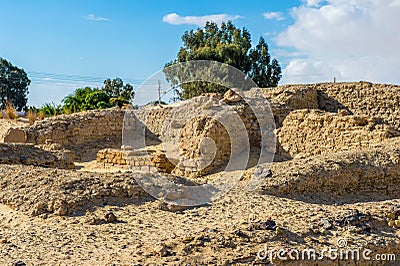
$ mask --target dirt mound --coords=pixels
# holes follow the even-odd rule
[[[34,216],[47,213],[53,213],[59,215],[74,214],[78,213],[92,205],[112,204],[113,201],[120,201],[126,199],[137,199],[146,194],[136,183],[131,174],[97,173],[87,173],[58,169],[50,170],[39,167],[12,165],[14,166],[0,165],[0,185],[1,189],[0,196],[1,202],[30,215]]]
[[[0,164],[17,164],[32,165],[46,167],[66,169],[74,169],[75,167],[73,159],[73,155],[69,151],[63,150],[59,150],[53,151],[45,150],[40,147],[24,144],[4,144],[0,143]]]

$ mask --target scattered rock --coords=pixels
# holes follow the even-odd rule
[[[56,215],[62,216],[67,214],[68,212],[68,202],[65,200],[57,200],[54,202],[53,209],[53,213]]]
[[[255,171],[254,170],[254,175],[255,177],[264,178],[272,177],[273,174],[272,173],[271,169],[264,169],[260,167],[257,167]]]
[[[180,212],[189,208],[191,207],[185,206],[181,206],[170,204],[164,202],[160,202],[158,206],[158,209],[165,211],[176,212]]]
[[[162,243],[158,243],[160,244],[155,245],[153,250],[154,254],[160,256],[160,257],[164,257],[168,255],[168,249],[166,245]]]
[[[242,100],[242,97],[235,92],[234,90],[230,89],[224,94],[223,102],[224,101],[226,103],[234,103],[238,102]]]
[[[340,216],[334,219],[330,219],[322,218],[319,225],[325,230],[336,229],[333,227],[346,227],[350,232],[357,233],[370,233],[372,229],[372,224],[371,226],[372,219],[371,215],[362,213],[357,210],[353,211],[348,211],[344,216]]]
[[[276,222],[270,219],[270,220],[265,221],[261,222],[252,223],[248,228],[249,231],[258,230],[276,230],[277,226],[276,227]]]
[[[115,216],[113,212],[108,212],[110,213],[106,213],[104,217],[105,222],[107,223],[111,223],[115,221],[117,221],[117,217]]]
[[[396,227],[399,228],[400,228],[400,220],[396,220],[395,223]]]
[[[26,263],[22,261],[16,261],[18,262],[14,262],[13,265],[14,266],[26,266]]]
[[[322,218],[320,221],[323,228],[329,230],[327,229],[332,229],[333,226],[332,225],[327,219]]]

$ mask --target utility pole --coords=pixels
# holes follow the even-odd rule
[[[162,81],[158,80],[158,104],[161,108],[161,82]]]

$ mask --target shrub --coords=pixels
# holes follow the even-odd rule
[[[28,120],[30,125],[33,125],[35,122],[37,118],[37,114],[35,110],[31,109],[29,109],[27,113]]]
[[[37,114],[37,119],[39,120],[43,120],[45,116],[44,112],[41,110],[39,110]]]
[[[59,114],[62,114],[62,110],[61,106],[57,106],[53,103],[54,104],[46,103],[39,109],[39,113],[40,111],[44,117],[49,116],[55,116]]]
[[[18,116],[18,115],[15,109],[12,104],[8,102],[6,105],[5,114],[6,114],[6,118],[8,119],[12,119],[17,120]]]

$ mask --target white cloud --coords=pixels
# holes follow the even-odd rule
[[[283,71],[282,80],[281,82],[285,84],[288,83],[311,83],[323,81],[333,81],[334,78],[341,79],[343,78],[340,72],[332,66],[321,61],[316,60],[300,59],[293,59],[287,66]]]
[[[93,14],[89,14],[85,16],[85,19],[89,20],[98,21],[111,21],[109,20],[111,19],[107,18],[96,16]]]
[[[400,0],[393,0],[390,2],[390,6],[395,7],[399,7],[400,5]]]
[[[383,1],[377,0],[330,0],[323,2],[319,7],[320,1],[307,0],[302,6],[291,9],[295,23],[279,34],[275,40],[280,47],[289,47],[293,48],[302,55],[303,60],[294,57],[284,70],[282,83],[297,82],[331,81],[335,75],[344,80],[369,80],[375,82],[400,83],[400,76],[397,71],[400,67],[400,31],[398,27],[400,23],[400,0],[394,0]]]
[[[319,6],[322,1],[323,0],[303,0],[303,2],[305,2],[307,6],[312,7],[314,7]]]
[[[238,15],[218,14],[201,16],[181,16],[178,14],[174,13],[170,13],[170,14],[165,15],[162,20],[164,22],[174,25],[190,24],[193,25],[203,26],[205,25],[207,21],[212,21],[218,24],[220,24],[223,22],[229,21],[229,20],[233,21],[244,17],[242,17]]]
[[[285,18],[282,12],[267,12],[263,13],[264,18],[267,19],[272,20],[276,20],[280,21],[285,19]]]

